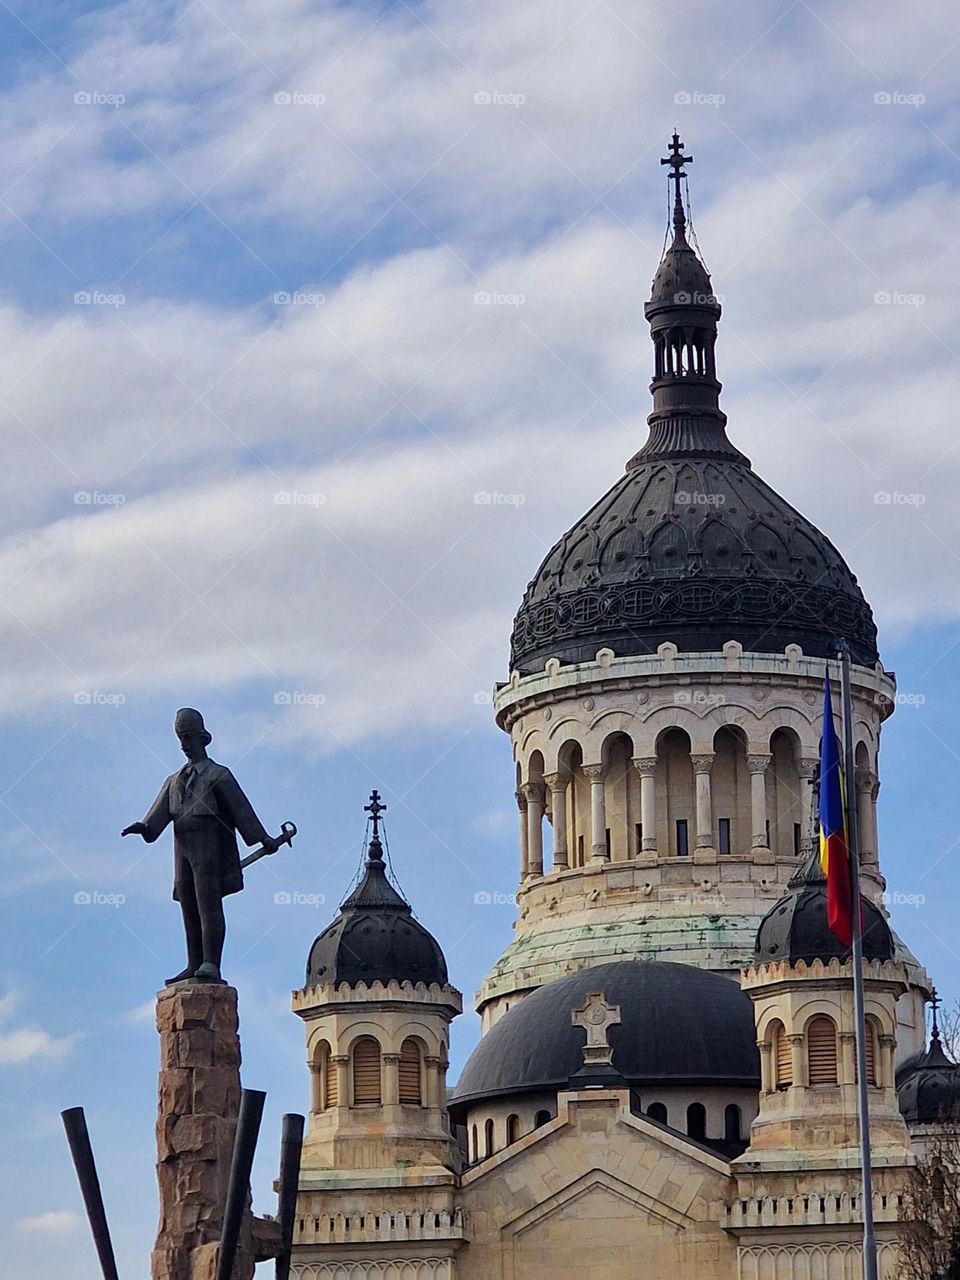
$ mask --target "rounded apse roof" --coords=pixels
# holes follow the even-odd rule
[[[715,1084],[759,1088],[760,1078],[752,1004],[734,980],[683,964],[654,961],[627,960],[582,970],[535,990],[501,1018],[480,1041],[467,1062],[450,1103],[456,1109],[483,1098],[565,1088],[583,1064],[584,1030],[571,1022],[572,1011],[581,1007],[590,993],[602,992],[608,1003],[620,1007],[621,1023],[608,1029],[614,1069],[628,1084]]]

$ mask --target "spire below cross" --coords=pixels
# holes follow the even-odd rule
[[[675,184],[673,223],[678,233],[682,233],[685,226],[685,218],[681,193],[681,179],[687,177],[683,165],[693,162],[693,156],[683,156],[684,145],[675,129],[668,149],[671,154],[667,157],[663,157],[660,161],[661,165],[670,165],[672,170],[668,177]]]

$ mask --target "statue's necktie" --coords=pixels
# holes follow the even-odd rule
[[[191,791],[197,775],[195,768],[192,765],[183,771],[180,778],[180,793],[181,801],[185,799]]]

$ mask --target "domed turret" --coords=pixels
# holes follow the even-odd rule
[[[441,948],[431,934],[413,918],[411,907],[390,883],[387,877],[379,831],[380,796],[374,791],[370,808],[376,808],[363,876],[358,886],[342,903],[338,917],[313,941],[307,965],[306,986],[343,983],[404,981],[447,984],[447,968]]]
[[[897,1092],[900,1109],[908,1126],[934,1124],[955,1113],[960,1105],[960,1067],[948,1057],[942,1045],[937,1017],[938,999],[933,994],[933,1021],[930,1044],[925,1051],[904,1063],[897,1075]]]
[[[809,964],[816,960],[827,962],[834,958],[845,961],[851,954],[830,929],[827,922],[827,887],[818,852],[814,853],[789,883],[789,891],[764,916],[757,932],[754,963],[758,965],[780,961],[793,964],[801,960]],[[871,901],[862,896],[863,928],[863,953],[866,960],[893,960],[895,946],[892,932],[880,909]]]
[[[718,652],[727,641],[738,641],[747,652],[778,653],[795,643],[809,656],[832,656],[838,634],[848,637],[854,661],[872,667],[878,660],[873,616],[851,572],[831,542],[752,471],[749,460],[727,439],[714,353],[720,309],[706,267],[689,241],[680,185],[687,162],[675,133],[669,159],[675,184],[673,240],[660,263],[645,311],[654,345],[653,409],[646,443],[627,464],[625,476],[552,548],[528,587],[513,627],[510,668],[523,674],[541,671],[552,656],[564,664],[591,661],[599,649],[608,648],[618,657],[654,653],[662,642],[675,643],[680,651]]]

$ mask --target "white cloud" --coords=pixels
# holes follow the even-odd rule
[[[41,1028],[23,1028],[0,1033],[0,1065],[19,1065],[32,1061],[60,1061],[71,1052],[79,1037],[78,1033],[57,1038]]]
[[[80,1215],[74,1210],[51,1210],[40,1214],[22,1218],[17,1223],[17,1230],[43,1236],[72,1234],[81,1224],[82,1220]]]

